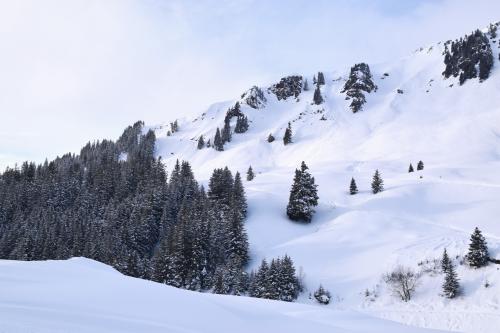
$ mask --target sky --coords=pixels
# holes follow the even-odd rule
[[[252,85],[265,85],[291,73],[310,74],[318,71],[347,70],[353,64],[360,61],[371,63],[393,61],[410,54],[416,48],[460,36],[475,29],[500,20],[500,1],[486,0],[257,0],[0,0],[0,170],[26,160],[38,162],[69,152],[77,153],[86,142],[105,138],[116,139],[125,127],[139,120],[155,124],[200,114],[212,103],[235,98]]]

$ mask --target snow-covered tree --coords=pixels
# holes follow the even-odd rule
[[[215,150],[219,151],[223,151],[224,149],[224,143],[221,137],[221,134],[219,128],[217,128],[216,131],[215,138],[214,136],[214,141],[213,145]]]
[[[303,87],[303,91],[309,91],[309,85],[307,79],[305,79],[304,82]]]
[[[267,142],[271,143],[275,141],[275,137],[271,134],[270,133],[267,139]]]
[[[247,181],[252,181],[255,177],[255,175],[251,166],[248,168],[247,175]]]
[[[447,252],[446,247],[443,252],[443,255],[441,260],[441,264],[442,272],[445,273],[446,273],[451,265],[451,262]]]
[[[410,163],[408,171],[408,173],[410,173],[414,172],[414,169],[412,164]]]
[[[417,170],[419,171],[424,169],[424,163],[421,161],[419,161],[417,165]]]
[[[319,85],[317,85],[315,90],[314,93],[313,100],[314,104],[319,105],[323,103],[323,97],[322,97]]]
[[[287,127],[285,131],[285,133],[283,139],[284,145],[286,145],[292,142],[292,134],[291,123],[289,122]]]
[[[295,174],[294,179],[290,193],[289,202],[287,206],[287,215],[292,220],[299,221],[310,222],[314,213],[314,208],[318,203],[317,186],[314,179],[308,171],[308,168],[304,161],[302,162],[300,170],[295,170]]]
[[[198,151],[199,150],[203,149],[205,146],[204,136],[202,135],[201,134],[198,140],[197,147]]]
[[[455,271],[454,265],[450,262],[449,262],[448,266],[445,272],[445,277],[443,285],[442,284],[443,292],[444,296],[448,298],[455,298],[458,294],[459,296],[460,289],[459,280]]]
[[[358,193],[358,189],[354,178],[352,178],[350,184],[349,193],[352,195],[354,195]]]
[[[371,185],[373,194],[376,194],[383,191],[384,189],[383,185],[383,181],[380,174],[378,170],[377,169],[373,177],[373,179]]]
[[[317,80],[317,84],[318,86],[321,85],[325,85],[325,80],[323,72],[318,72]]]
[[[320,284],[319,288],[314,292],[314,296],[317,301],[321,304],[322,304],[326,305],[330,303],[331,297],[330,293],[328,290],[324,289],[322,285]]]
[[[469,246],[469,250],[467,256],[467,260],[470,266],[477,268],[487,265],[489,259],[489,255],[486,241],[480,230],[476,227],[470,239],[471,242]]]

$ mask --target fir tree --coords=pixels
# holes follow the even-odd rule
[[[232,137],[231,132],[230,122],[229,121],[225,121],[223,129],[221,133],[221,136],[222,144],[225,144],[226,142],[230,142]]]
[[[320,285],[318,289],[314,292],[314,296],[315,298],[320,304],[324,304],[325,305],[329,304],[331,297],[330,293],[328,290],[324,289],[322,285]]]
[[[247,131],[249,127],[248,122],[248,120],[246,116],[241,115],[237,117],[237,120],[235,128],[235,133],[243,133]]]
[[[314,104],[318,105],[322,104],[324,100],[323,99],[320,89],[319,84],[318,84],[314,92],[313,100]]]
[[[215,150],[219,151],[223,151],[224,149],[224,143],[221,137],[221,134],[219,128],[218,129],[217,127],[216,132],[214,139],[214,146]]]
[[[299,221],[310,222],[314,213],[314,208],[318,203],[317,186],[313,178],[308,171],[308,168],[304,162],[302,162],[300,170],[295,170],[295,176],[290,193],[289,202],[287,206],[287,215],[292,220]]]
[[[458,294],[459,296],[460,289],[459,280],[455,271],[455,269],[452,263],[450,262],[445,273],[445,277],[443,285],[442,284],[443,292],[444,296],[448,298],[455,298]]]
[[[442,271],[443,273],[447,273],[449,269],[452,264],[448,255],[447,252],[446,248],[445,247],[441,261],[441,265]]]
[[[252,181],[255,177],[255,175],[251,166],[248,168],[247,175],[247,181]]]
[[[373,179],[371,185],[373,194],[376,194],[383,191],[384,190],[383,185],[383,181],[380,174],[378,170],[377,169],[373,177]]]
[[[408,173],[410,173],[414,172],[414,169],[412,164],[410,163],[408,171]]]
[[[271,143],[275,141],[275,137],[271,134],[270,133],[267,139],[267,142]]]
[[[477,268],[487,265],[489,258],[488,250],[486,241],[480,230],[476,227],[473,233],[470,238],[471,242],[469,246],[469,250],[467,256],[467,260],[470,266]]]
[[[204,148],[205,147],[205,143],[203,135],[200,135],[200,136],[198,140],[197,149],[200,150]]]
[[[317,80],[317,84],[318,86],[321,85],[325,85],[325,80],[323,72],[318,72]]]
[[[283,139],[284,145],[286,145],[290,143],[292,143],[292,134],[291,123],[289,122],[287,127],[285,131],[285,133]]]
[[[349,191],[351,195],[354,195],[358,193],[358,189],[354,178],[352,178],[350,184],[350,191]]]
[[[421,161],[419,161],[417,165],[417,170],[419,171],[424,169],[424,163]]]

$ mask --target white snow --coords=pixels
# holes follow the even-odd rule
[[[419,329],[376,318],[354,311],[337,311],[324,307],[232,296],[224,296],[191,292],[152,282],[124,276],[106,265],[85,258],[75,258],[65,261],[24,262],[14,261],[0,261],[0,332],[11,333],[31,332],[44,333],[73,333],[90,332],[94,333],[159,332],[164,333],[273,332],[303,333],[311,330],[315,332],[358,333],[364,332],[405,333],[423,333],[432,331]]]
[[[500,107],[496,97],[500,89],[498,46],[493,45],[495,64],[490,78],[484,82],[469,80],[461,87],[455,79],[443,80],[442,43],[420,51],[394,64],[370,66],[378,92],[366,94],[367,102],[362,111],[352,115],[341,91],[349,71],[325,73],[327,84],[320,89],[326,102],[320,106],[311,105],[314,88],[300,95],[298,100],[277,101],[274,95],[266,93],[266,108],[255,110],[243,105],[242,110],[251,122],[248,133],[234,135],[223,153],[210,149],[196,150],[196,141],[200,134],[212,139],[217,126],[222,128],[225,112],[237,100],[213,105],[205,114],[192,121],[180,122],[180,131],[169,138],[159,129],[157,150],[170,170],[178,158],[190,161],[197,177],[205,184],[214,168],[226,166],[243,174],[251,164],[257,175],[253,181],[244,183],[249,202],[249,217],[246,221],[254,267],[263,259],[289,254],[303,270],[308,290],[298,302],[313,303],[306,296],[321,284],[333,294],[330,308],[360,310],[370,314],[417,326],[471,332],[497,332],[500,324],[500,265],[493,265],[477,270],[459,264],[461,257],[455,261],[463,289],[463,295],[452,301],[440,296],[443,277],[440,273],[423,275],[413,300],[405,304],[389,294],[380,277],[400,263],[421,271],[420,261],[439,259],[445,247],[452,256],[462,256],[466,253],[470,234],[477,225],[486,235],[492,256],[500,258],[500,134]],[[306,162],[319,187],[320,204],[312,223],[307,226],[286,219],[285,210],[294,170],[302,160]],[[370,193],[370,182],[375,169],[379,169],[385,182],[385,191],[377,196]],[[281,140],[288,121],[292,122],[294,144],[284,146]],[[347,192],[351,176],[356,180],[361,193],[352,197]],[[420,159],[426,164],[423,172],[407,173],[410,162],[415,166]],[[372,301],[363,295],[367,289],[379,295]],[[271,145],[266,140],[270,132],[277,138]],[[492,285],[487,289],[483,287],[485,279]],[[323,114],[328,120],[320,121]]]
[[[199,135],[213,139],[217,127],[222,127],[225,113],[237,100],[215,104],[195,120],[179,120],[179,131],[166,137],[168,126],[156,126],[157,151],[170,171],[178,158],[192,163],[196,178],[206,185],[214,168],[227,166],[244,174],[251,164],[257,178],[244,184],[249,202],[249,216],[246,223],[251,249],[252,269],[263,259],[288,254],[303,271],[307,290],[294,305],[247,298],[195,293],[122,276],[106,266],[88,260],[78,259],[62,262],[0,262],[0,332],[231,332],[305,332],[422,332],[366,316],[376,316],[420,327],[476,333],[496,333],[500,324],[500,264],[475,270],[459,263],[467,250],[470,234],[477,225],[486,236],[492,256],[500,259],[500,105],[498,101],[500,78],[497,44],[493,44],[495,63],[491,77],[484,82],[469,80],[461,87],[455,79],[443,80],[442,43],[419,51],[395,64],[370,66],[378,92],[366,94],[367,102],[362,111],[353,115],[341,90],[349,71],[325,72],[326,85],[321,88],[325,104],[312,106],[313,86],[296,100],[277,101],[275,96],[266,92],[267,105],[258,111],[242,104],[242,110],[251,122],[248,133],[234,135],[223,153],[210,149],[196,150]],[[418,271],[430,266],[425,262],[440,258],[445,246],[456,265],[463,292],[457,299],[449,300],[440,296],[443,277],[439,272],[423,274],[412,301],[405,303],[390,295],[380,277],[401,263]],[[302,160],[306,162],[319,187],[320,204],[311,224],[293,223],[286,218],[285,209],[294,171]],[[321,284],[332,293],[332,302],[321,307],[307,297]],[[370,193],[370,182],[375,169],[379,169],[385,182],[385,191],[376,195]],[[289,120],[292,124],[294,142],[286,147],[282,142],[283,134]],[[347,194],[351,176],[356,179],[360,193],[354,197]],[[423,171],[407,174],[410,161],[415,168],[420,159],[426,164]],[[266,140],[270,132],[277,138],[271,145]]]

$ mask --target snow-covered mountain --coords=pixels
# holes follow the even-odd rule
[[[321,283],[336,296],[331,308],[361,310],[373,315],[423,327],[472,332],[495,332],[500,321],[500,266],[493,265],[477,270],[459,264],[467,250],[470,235],[476,225],[485,233],[492,257],[500,257],[500,225],[497,220],[500,213],[500,105],[496,97],[500,91],[499,44],[495,27],[483,30],[493,54],[493,65],[488,79],[470,78],[460,84],[460,75],[445,78],[445,53],[454,49],[449,41],[418,50],[395,64],[369,64],[374,90],[362,92],[366,100],[359,112],[352,112],[345,85],[352,73],[347,69],[324,73],[325,83],[319,87],[324,103],[314,104],[315,85],[313,75],[288,77],[273,85],[252,88],[237,99],[213,105],[196,119],[180,119],[178,132],[168,133],[170,125],[153,126],[157,136],[157,152],[170,170],[177,159],[191,161],[197,179],[207,181],[214,168],[227,166],[232,170],[245,173],[250,164],[257,175],[253,181],[244,183],[249,202],[249,216],[246,223],[251,248],[252,266],[257,266],[261,259],[289,254],[303,270],[308,291],[312,291]],[[311,224],[294,223],[287,219],[285,209],[294,171],[302,161],[306,162],[319,187],[320,204]],[[394,298],[386,289],[380,277],[398,264],[403,264],[424,272],[412,302],[404,303]],[[445,247],[457,263],[463,294],[457,299],[449,300],[440,296],[443,275],[432,270],[432,261],[441,257]],[[249,127],[245,133],[233,133],[232,140],[224,145],[224,152],[210,148],[196,149],[200,135],[213,143],[217,128],[222,129],[229,113],[232,131],[236,124],[237,114],[248,119]],[[385,180],[385,192],[375,195],[371,194],[369,181],[377,168]],[[351,176],[356,179],[360,193],[354,196],[347,194]],[[292,143],[284,146],[282,138],[289,122],[293,133]],[[425,163],[424,171],[407,173],[410,162],[415,166],[420,159]],[[299,301],[309,303],[307,291]],[[364,76],[354,70],[354,76],[362,81]],[[274,142],[268,143],[269,133],[276,137]],[[309,91],[302,89],[307,79]]]
[[[499,41],[495,24],[471,42],[443,42],[418,50],[396,63],[359,65],[331,72],[291,75],[265,86],[253,87],[234,100],[215,104],[195,119],[178,119],[173,132],[170,123],[146,127],[156,133],[156,153],[170,171],[177,160],[189,160],[197,179],[206,184],[214,168],[226,167],[244,174],[251,165],[257,177],[244,183],[249,207],[245,224],[249,237],[251,261],[249,269],[256,268],[262,259],[290,255],[301,270],[306,290],[294,304],[232,296],[223,296],[195,293],[121,275],[104,265],[83,259],[27,263],[8,261],[0,262],[0,331],[11,332],[128,332],[303,331],[310,328],[318,332],[423,332],[433,329],[473,332],[497,332],[500,321],[500,265],[493,264],[474,270],[463,263],[471,232],[478,226],[486,236],[491,257],[500,258],[500,106],[496,97],[500,89]],[[319,203],[311,223],[291,222],[285,212],[294,172],[304,160],[318,185]],[[398,265],[405,265],[422,274],[411,302],[403,302],[392,295],[381,278]],[[455,264],[463,293],[453,300],[442,297],[443,275],[437,265],[445,247]],[[221,152],[213,148],[215,133],[227,123],[233,132],[241,119],[248,121],[248,130],[234,133]],[[308,297],[321,283],[333,296],[330,305],[321,306]],[[376,195],[371,193],[370,182],[376,169],[380,170],[386,190]],[[356,179],[360,193],[351,197],[348,190],[351,177]],[[292,130],[292,143],[284,145],[282,138],[289,123]],[[408,174],[410,162],[415,167],[421,159],[425,169]],[[201,136],[213,146],[197,148]],[[191,313],[202,313],[201,319],[192,320]],[[384,319],[420,327],[416,328],[392,323]],[[269,143],[269,134],[276,139]]]

